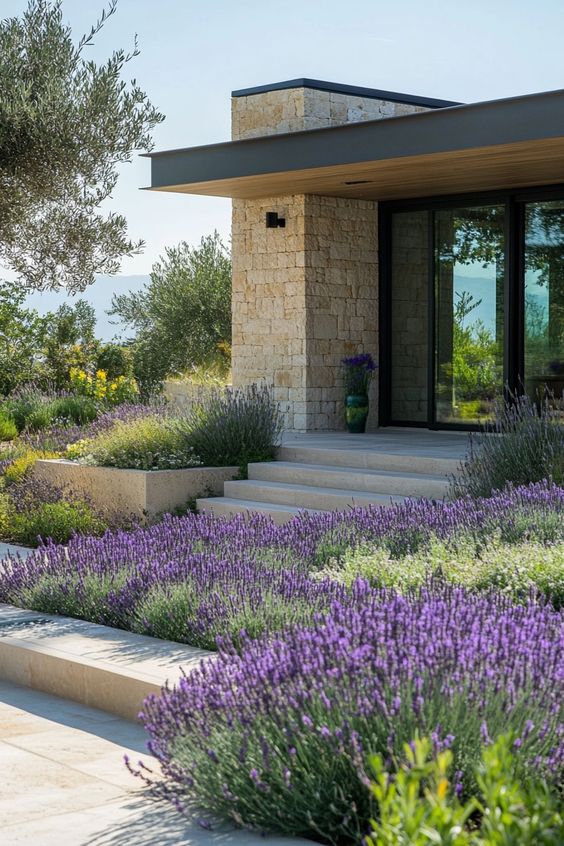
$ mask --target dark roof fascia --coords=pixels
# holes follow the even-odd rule
[[[239,98],[273,91],[300,88],[305,88],[371,99],[377,99],[400,103],[422,106],[433,109],[461,105],[459,102],[419,96],[366,87],[362,87],[307,78],[299,78],[280,82],[232,91],[232,97]]]
[[[152,188],[163,188],[196,183],[390,159],[559,137],[564,137],[564,90],[466,105],[402,116],[319,129],[267,136],[203,146],[144,154],[152,159]]]

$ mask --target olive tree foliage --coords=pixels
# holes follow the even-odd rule
[[[25,303],[26,297],[25,293],[17,283],[0,280],[0,396],[6,395],[21,385],[35,378],[40,351],[47,331],[49,316],[42,317],[33,309],[28,308]]]
[[[168,375],[184,372],[194,366],[219,365],[229,359],[231,336],[231,257],[217,232],[202,239],[198,247],[192,248],[185,242],[168,249],[152,269],[150,280],[141,291],[114,296],[109,314],[117,317],[135,332],[132,341],[135,374],[145,388],[152,388]]]
[[[0,262],[18,273],[23,287],[39,290],[65,288],[71,291],[81,291],[94,281],[95,273],[117,273],[121,258],[137,253],[144,244],[128,239],[126,219],[118,213],[101,214],[99,205],[109,197],[116,183],[120,164],[130,161],[134,150],[151,150],[151,129],[163,119],[134,79],[127,83],[122,76],[127,65],[139,53],[136,40],[131,51],[117,50],[100,65],[85,56],[99,31],[116,10],[117,0],[112,0],[90,32],[75,44],[70,28],[64,23],[60,0],[31,0],[22,16],[0,20]]]

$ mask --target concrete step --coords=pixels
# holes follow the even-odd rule
[[[250,464],[248,474],[250,480],[257,480],[270,483],[274,482],[319,489],[328,488],[359,494],[385,494],[389,504],[389,496],[441,498],[448,492],[448,481],[446,476],[411,472],[336,466],[317,463],[303,463],[282,461],[264,463]],[[239,483],[227,482],[224,491],[235,490],[231,486]]]
[[[303,511],[315,511],[307,508],[299,508],[294,506],[235,498],[225,496],[223,497],[216,497],[197,499],[196,504],[197,511],[211,513],[217,516],[227,516],[239,513],[249,513],[258,512],[269,515],[277,523],[283,523],[293,518]]]
[[[277,458],[282,462],[289,462],[351,468],[357,468],[445,476],[457,471],[459,459],[441,457],[429,449],[429,454],[423,454],[419,451],[411,453],[404,449],[400,453],[363,448],[359,442],[359,449],[314,447],[286,444],[278,449]]]
[[[405,498],[401,496],[392,496],[386,493],[368,492],[324,486],[318,486],[249,479],[249,480],[231,481],[225,482],[225,496],[235,500],[242,500],[296,507],[300,509],[317,510],[343,510],[355,506],[367,506],[373,504],[387,507],[394,502],[402,502]]]

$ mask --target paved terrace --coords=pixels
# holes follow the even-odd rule
[[[396,455],[452,459],[457,460],[464,456],[468,440],[467,432],[449,431],[432,431],[424,429],[391,427],[381,429],[373,433],[359,434],[350,434],[346,432],[318,432],[304,433],[286,432],[283,437],[282,445],[303,447],[313,449],[346,450],[352,453],[378,452]]]

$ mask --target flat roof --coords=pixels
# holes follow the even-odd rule
[[[564,89],[472,104],[451,106],[414,114],[324,128],[146,154],[151,158],[151,189],[217,196],[249,198],[272,197],[295,193],[312,193],[373,199],[389,199],[473,190],[564,182]]]
[[[306,88],[323,91],[370,99],[379,99],[388,101],[414,105],[418,105],[433,109],[459,105],[459,102],[401,93],[367,87],[363,87],[308,78],[297,78],[275,83],[232,91],[232,97],[239,98],[279,90],[284,90],[296,88]]]

